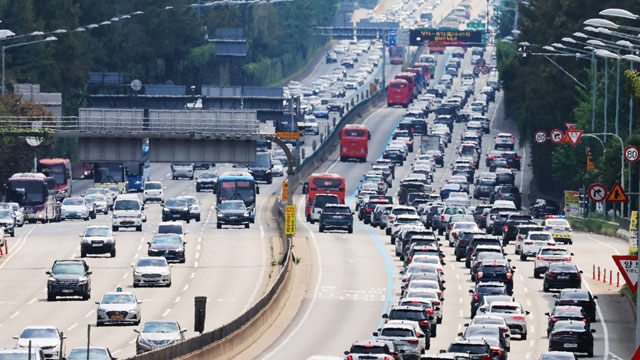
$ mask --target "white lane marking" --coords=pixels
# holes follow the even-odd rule
[[[110,354],[115,355],[119,353],[122,352],[123,349],[118,349],[114,351]]]
[[[189,284],[185,284],[185,285],[182,290],[184,292],[189,288]]]
[[[137,249],[139,251],[140,251],[142,247],[142,243],[141,245],[140,243]]]
[[[458,285],[458,289],[461,290],[462,290],[462,287],[459,283]]]
[[[192,272],[190,277],[192,280],[195,276],[195,272]]]
[[[27,237],[38,227],[42,224],[38,224],[31,227],[31,228],[28,232],[21,237],[19,239],[17,243],[18,244],[16,248],[14,249],[9,248],[10,252],[9,256],[7,257],[5,261],[0,264],[0,269],[2,269],[19,251],[24,245],[26,242]]]
[[[463,315],[463,310],[460,310],[459,313],[459,317],[462,318],[464,314]]]
[[[131,344],[135,343],[137,339],[135,338],[133,339],[130,341],[129,340],[129,344]]]
[[[459,299],[459,303],[462,304],[463,302],[463,300],[461,296]]]
[[[616,254],[616,255],[620,255],[619,251],[610,245],[606,243],[596,239],[590,236],[588,236],[586,237],[596,242],[613,250]]]
[[[262,224],[260,224],[260,238],[261,258],[260,265],[261,269],[259,277],[251,294],[243,308],[243,312],[247,311],[253,302],[263,284],[262,285],[262,280],[266,277],[265,273],[267,264],[266,265],[267,249],[266,251],[265,236],[264,229]],[[263,208],[267,201],[263,200],[260,204],[258,208],[258,214],[262,214]],[[261,219],[257,220],[261,223]]]
[[[87,318],[92,315],[95,311],[96,310],[90,310],[85,316],[85,318]]]
[[[526,301],[528,307],[531,307],[532,305],[531,301],[528,299]]]
[[[609,341],[608,328],[606,324],[606,322],[601,310],[601,307],[597,300],[594,300],[594,301],[596,305],[597,314],[600,320],[601,325],[603,329],[604,343],[604,349],[603,353],[605,354],[609,354]],[[582,282],[586,287],[589,292],[593,294],[593,292],[588,284],[588,281],[582,281]]]
[[[534,347],[534,340],[530,340],[529,342],[529,346],[532,347]]]
[[[37,302],[37,298],[34,298],[27,303],[29,305],[30,305],[34,303],[36,300]]]
[[[529,353],[528,351],[525,355],[525,359],[530,359],[531,355],[530,351]]]
[[[614,357],[614,360],[624,360],[624,359],[611,352],[609,352],[609,356],[610,354],[613,359]]]
[[[137,252],[134,256],[135,260],[136,259],[140,256],[139,255]]]
[[[456,279],[459,280],[460,278],[459,274],[458,273],[454,274],[456,275]]]
[[[524,278],[521,274],[520,277],[519,275],[520,281],[524,282]]]
[[[263,240],[264,238],[264,229],[262,225],[261,224],[259,228],[260,230],[260,236]]]
[[[200,252],[198,250],[195,255],[195,257],[197,260],[200,256]]]
[[[318,273],[315,286],[313,290],[311,300],[301,319],[292,330],[287,337],[270,352],[265,355],[262,359],[264,360],[269,358],[272,356],[285,346],[300,329],[304,325],[306,325],[306,321],[314,307],[317,300],[323,273],[322,268],[322,260],[321,255],[314,233],[305,221],[301,222],[306,229],[310,237],[313,248],[316,254],[315,262],[317,263],[318,269]],[[298,205],[300,209],[302,209],[303,199],[301,198]]]
[[[179,296],[175,299],[174,303],[178,304],[177,303],[181,300],[181,297]]]
[[[13,319],[14,318],[20,314],[20,310],[18,310],[12,314],[9,318],[9,319]]]
[[[491,116],[490,126],[490,130],[492,130],[494,125],[494,121],[497,114],[497,111],[501,103],[501,99],[500,99],[496,101],[496,106],[493,107],[494,113],[492,117]],[[500,93],[499,96],[502,97],[502,93]]]
[[[77,322],[73,324],[68,328],[67,329],[66,331],[68,332],[72,330],[79,325],[78,324]]]
[[[333,167],[339,163],[340,159],[338,158],[327,168],[326,172],[330,172]]]
[[[194,267],[197,268],[198,266],[198,261],[194,261]]]
[[[386,108],[384,107],[382,107],[378,109],[378,110],[371,114],[366,118],[365,119],[362,124],[364,125],[374,116],[384,109]]]
[[[535,327],[536,326],[532,325],[531,326],[530,332],[533,334],[535,333]]]
[[[170,307],[169,309],[165,310],[165,312],[160,316],[165,317],[171,312],[171,311]]]
[[[124,273],[122,277],[122,279],[125,279],[128,275],[128,273]]]
[[[524,292],[526,293],[530,292],[529,291],[527,287],[524,287]]]
[[[523,187],[524,173],[522,170],[523,163],[525,167],[526,165],[526,144],[525,147],[523,149],[523,153],[521,166],[520,175],[521,176],[520,183],[520,189],[524,188]]]

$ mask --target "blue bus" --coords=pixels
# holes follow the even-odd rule
[[[216,193],[216,202],[218,206],[223,200],[243,200],[248,210],[251,223],[254,223],[256,211],[255,207],[256,201],[256,194],[259,194],[259,187],[256,186],[254,178],[248,172],[242,171],[232,171],[230,172],[225,172],[218,177]]]
[[[144,184],[149,180],[149,172],[150,166],[148,162],[125,162],[124,164],[126,171],[126,191],[129,192],[131,191],[142,192],[144,188]]]

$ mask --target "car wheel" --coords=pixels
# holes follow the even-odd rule
[[[395,244],[395,238],[392,234],[391,238],[390,242],[392,243],[390,244]]]
[[[534,270],[533,275],[535,279],[540,278],[540,274],[539,272]]]
[[[460,261],[461,259],[461,257],[460,256],[456,256],[456,261]]]
[[[133,285],[134,288],[138,288],[140,286],[138,284],[134,282]]]
[[[112,226],[112,231],[118,231],[119,229],[119,227],[117,226]]]
[[[520,256],[520,260],[522,261],[526,261],[526,257],[527,259],[526,255],[525,255],[521,253]]]
[[[222,228],[222,224],[218,222],[216,225],[217,230],[218,229],[221,229]]]
[[[526,340],[527,338],[527,332],[523,333],[521,336],[521,340]]]
[[[189,224],[191,219],[189,218],[187,218],[186,223]]]
[[[468,260],[465,260],[465,266],[466,268],[470,268],[470,260],[466,259]]]
[[[245,228],[249,228],[250,226],[249,222],[248,224],[247,222],[245,225]]]
[[[112,249],[110,253],[110,257],[112,257],[112,258],[116,256],[116,249],[114,249],[116,248]]]
[[[319,227],[319,231],[320,233],[324,232],[324,228],[321,224]]]
[[[90,299],[90,293],[86,293],[82,295],[82,300],[84,300],[85,301]]]
[[[591,358],[592,356],[593,358],[593,350],[589,350],[591,351],[587,352],[587,357]]]
[[[385,230],[385,234],[388,235],[392,234],[390,232],[390,228],[386,228]]]
[[[353,233],[353,227],[349,227],[347,231],[349,234]]]
[[[201,220],[201,216],[199,216],[196,218],[196,222],[200,222]]]
[[[136,231],[138,232],[142,232],[142,225],[138,226],[136,226]]]
[[[549,292],[550,289],[549,288],[546,284],[543,284],[543,292]]]
[[[437,328],[436,324],[432,324],[431,327],[431,337],[436,337],[437,335]]]
[[[80,257],[82,258],[86,257],[86,252],[85,250],[81,248],[81,252]]]
[[[56,297],[52,292],[48,291],[47,294],[47,301],[55,301],[56,299]]]

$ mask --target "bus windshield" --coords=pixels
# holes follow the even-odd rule
[[[143,175],[143,163],[139,162],[127,162],[125,163],[126,173],[127,177],[136,178],[142,177]]]
[[[123,164],[119,162],[107,162],[103,163],[94,163],[94,183],[121,183],[125,182]]]
[[[45,174],[47,176],[53,177],[55,181],[56,185],[66,184],[67,180],[66,171],[65,165],[63,163],[55,164],[44,164],[38,163],[38,172]]]
[[[232,179],[228,180],[219,180],[219,184],[218,201],[227,200],[243,200],[248,207],[255,203],[255,187],[253,181],[247,180],[241,180]]]
[[[365,130],[359,129],[346,129],[343,131],[343,135],[346,137],[358,137],[356,138],[364,137],[365,135]]]
[[[16,202],[22,206],[35,205],[39,205],[44,203],[48,196],[48,190],[44,187],[42,182],[38,181],[18,180],[10,180],[7,198],[7,202]]]

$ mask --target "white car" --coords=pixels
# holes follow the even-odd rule
[[[150,181],[145,183],[143,191],[143,202],[145,203],[149,201],[153,201],[164,202],[164,198],[163,187],[162,183],[158,181]]]
[[[539,278],[541,274],[547,273],[549,266],[553,262],[570,262],[572,258],[573,253],[570,253],[567,249],[555,246],[545,246],[540,248],[536,254],[534,261],[534,278]]]
[[[183,328],[175,321],[161,321],[157,320],[145,322],[142,329],[134,329],[134,332],[138,333],[138,336],[136,340],[136,354],[141,354],[145,352],[150,351],[168,346],[184,340],[184,333],[188,330]]]
[[[136,287],[144,285],[155,286],[162,286],[171,287],[171,268],[164,257],[146,257],[144,258],[140,258],[136,264],[132,264],[133,272],[133,287]]]
[[[97,313],[97,326],[110,324],[139,325],[141,318],[141,310],[139,304],[141,304],[133,293],[121,291],[121,288],[114,292],[108,292],[102,297],[101,301],[97,302],[98,306]]]
[[[122,194],[117,196],[114,205],[112,215],[112,230],[117,231],[122,227],[134,227],[136,231],[141,232],[142,230],[142,223],[146,221],[146,217],[142,211],[143,207],[136,194]]]
[[[276,177],[280,177],[284,175],[285,170],[283,165],[279,163],[275,163],[272,168],[272,176]]]
[[[426,348],[426,339],[425,334],[421,331],[417,321],[395,320],[390,320],[383,325],[379,332],[380,333],[373,333],[377,340],[388,340],[393,342],[396,346],[398,350],[406,356],[410,355],[419,358]]]
[[[8,204],[10,204],[14,215],[16,226],[21,227],[24,225],[24,214],[19,204],[14,202],[12,202]]]
[[[86,221],[90,219],[90,209],[86,202],[84,198],[80,197],[71,197],[64,199],[61,205],[61,220],[74,219],[82,219]]]
[[[111,189],[107,187],[100,187],[98,188],[90,188],[85,191],[84,197],[86,197],[93,194],[100,194],[104,195],[110,209],[113,207],[113,202],[115,198],[115,196]],[[117,187],[118,186],[114,185],[113,186],[117,188]]]
[[[415,208],[408,206],[398,205],[400,206],[394,206],[389,213],[386,218],[385,223],[385,228],[386,235],[391,235],[391,229],[397,217],[401,215],[417,215]]]
[[[93,206],[96,212],[100,212],[104,214],[108,214],[109,210],[109,207],[106,196],[103,194],[90,194],[92,195],[85,196],[85,201],[89,204],[93,204]]]
[[[525,311],[518,302],[508,302],[496,301],[491,304],[486,314],[491,315],[499,316],[503,318],[507,324],[512,334],[519,334],[522,340],[527,340],[527,325],[526,316],[529,315],[529,311]]]
[[[534,256],[540,248],[547,246],[552,246],[556,244],[553,238],[550,233],[542,231],[530,231],[524,239],[516,239],[515,244],[515,253],[520,255],[520,259],[526,262],[526,258],[530,256]]]
[[[29,326],[24,328],[19,336],[12,337],[17,340],[16,344],[16,348],[21,349],[26,349],[30,346],[33,348],[40,348],[47,359],[63,359],[65,355],[63,344],[63,339],[65,339],[55,326]]]

